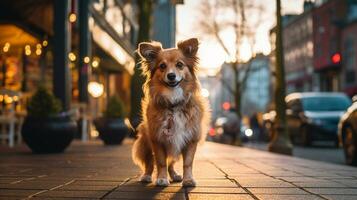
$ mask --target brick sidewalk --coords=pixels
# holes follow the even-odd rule
[[[208,142],[200,148],[195,161],[194,172],[198,184],[197,188],[182,188],[180,184],[173,184],[165,188],[154,187],[150,185],[143,185],[137,182],[138,168],[132,164],[130,156],[131,141],[126,141],[125,145],[114,147],[107,147],[98,142],[92,142],[86,143],[74,142],[65,154],[45,155],[33,155],[25,148],[17,148],[5,151],[1,148],[0,159],[0,199],[76,199],[203,199],[207,200],[232,199],[266,199],[270,200],[279,199],[301,199],[305,200],[316,199],[357,199],[357,168],[340,165],[330,164],[274,154],[262,151],[216,144]]]

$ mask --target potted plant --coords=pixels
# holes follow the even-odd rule
[[[39,87],[38,89],[28,102],[27,111],[28,114],[24,121],[22,129],[22,135],[25,142],[34,153],[59,153],[64,151],[66,147],[70,144],[77,130],[77,124],[67,113],[63,112],[61,114],[61,103],[53,94],[43,87]]]
[[[122,101],[119,96],[112,96],[109,100],[106,109],[103,114],[103,117],[98,118],[94,121],[96,128],[99,133],[99,137],[103,140],[104,144],[109,145],[121,144],[124,139],[128,133],[129,129],[125,122],[125,118],[126,114],[123,102]]]

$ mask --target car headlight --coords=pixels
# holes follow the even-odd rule
[[[248,128],[248,130],[247,128],[244,132],[247,137],[251,137],[253,134],[253,130]]]

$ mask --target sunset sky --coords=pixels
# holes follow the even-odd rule
[[[199,30],[195,27],[198,14],[196,10],[202,1],[196,0],[185,0],[183,5],[177,5],[177,41],[192,37],[199,37],[201,44],[199,54],[201,61],[201,67],[206,69],[208,74],[214,74],[224,61],[226,61],[230,59],[225,53],[218,43],[213,39],[202,35]],[[265,16],[267,16],[262,24],[256,31],[256,45],[254,48],[255,53],[261,52],[268,55],[270,51],[269,36],[269,31],[275,24],[275,0],[255,0],[264,2],[266,6]],[[282,0],[282,13],[301,13],[303,10],[303,0]],[[240,49],[241,53],[241,59],[246,61],[250,58],[252,51],[248,44],[243,44]],[[225,42],[228,44],[233,42],[232,34],[224,34]]]

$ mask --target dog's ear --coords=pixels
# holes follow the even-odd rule
[[[147,62],[151,62],[155,60],[156,59],[158,54],[162,49],[162,47],[160,43],[156,42],[150,42],[152,43],[147,42],[143,42],[138,45],[138,49],[137,51],[141,58]]]
[[[191,58],[196,56],[198,50],[199,42],[197,38],[193,38],[189,39],[182,41],[177,44],[178,49],[180,49],[185,56]]]

